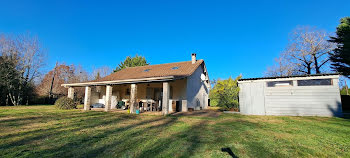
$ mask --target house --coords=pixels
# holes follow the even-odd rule
[[[61,85],[68,88],[68,98],[74,98],[74,87],[85,87],[84,109],[89,110],[91,105],[97,103],[105,104],[105,111],[116,108],[118,103],[122,101],[129,107],[131,113],[135,113],[137,109],[141,107],[141,110],[162,111],[163,114],[167,114],[171,112],[181,111],[206,109],[208,105],[208,97],[210,86],[208,73],[205,65],[204,60],[196,60],[196,54],[191,54],[191,61],[190,61],[153,65],[133,67],[126,68],[98,80],[89,82],[65,84]]]
[[[304,116],[342,116],[342,111],[340,93],[338,82],[339,82],[339,74],[317,74],[315,75],[293,76],[278,77],[256,78],[240,79],[238,82],[240,90],[239,96],[240,112],[241,114],[252,115],[281,115]]]

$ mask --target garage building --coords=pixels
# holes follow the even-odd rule
[[[238,83],[240,88],[239,98],[240,110],[240,114],[253,115],[279,115],[302,116],[341,116],[342,114],[341,102],[339,86],[339,74],[318,74],[314,75],[294,76],[276,77],[256,78],[240,79]]]

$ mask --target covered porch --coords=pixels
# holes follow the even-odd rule
[[[74,87],[85,87],[84,108],[85,111],[91,110],[91,105],[98,103],[104,105],[104,111],[109,111],[113,109],[119,109],[130,110],[130,113],[145,112],[153,112],[158,111],[165,115],[174,112],[180,112],[187,111],[186,88],[187,82],[187,78],[161,77],[156,78],[149,78],[133,80],[111,81],[68,84],[62,85],[68,88],[68,97],[74,99]]]

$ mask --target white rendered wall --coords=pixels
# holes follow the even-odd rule
[[[197,101],[199,102],[200,106],[202,109],[206,109],[208,106],[208,99],[209,91],[208,87],[209,87],[207,82],[201,80],[201,74],[203,74],[204,73],[203,68],[202,66],[199,66],[191,76],[187,77],[187,90],[186,88],[187,94],[187,107],[190,108],[195,108],[193,109],[198,110],[201,108],[197,107]]]

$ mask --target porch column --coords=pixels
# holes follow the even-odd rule
[[[187,104],[187,100],[182,100],[181,103],[181,111],[183,112],[187,112],[188,111]]]
[[[130,95],[130,113],[136,113],[136,108],[137,104],[136,100],[137,92],[137,85],[135,84],[131,84]]]
[[[169,82],[163,82],[163,92],[162,107],[162,111],[163,115],[167,115],[169,112],[169,105],[170,89]]]
[[[69,87],[68,90],[68,98],[74,99],[74,88],[73,87]]]
[[[112,86],[111,85],[107,85],[106,87],[106,91],[105,106],[105,111],[109,111],[111,108],[111,102],[112,90]]]
[[[90,110],[90,105],[91,91],[91,87],[87,86],[85,87],[85,91],[84,106],[84,110]]]

